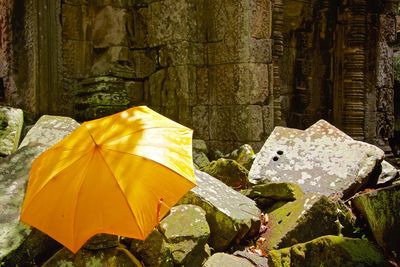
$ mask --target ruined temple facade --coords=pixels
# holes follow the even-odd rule
[[[132,105],[145,104],[173,119],[193,128],[195,137],[205,140],[211,148],[229,150],[244,142],[259,148],[276,125],[305,128],[321,118],[328,120],[355,138],[385,147],[393,132],[394,122],[392,44],[395,40],[397,1],[355,0],[330,1],[326,0],[56,0],[2,0],[0,6],[0,102],[20,107],[34,117],[44,114],[60,114],[72,116],[80,120],[91,119],[118,111]]]

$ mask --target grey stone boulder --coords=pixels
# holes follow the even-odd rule
[[[41,117],[36,123],[28,132],[25,137],[20,144],[20,148],[29,144],[30,143],[39,143],[49,147],[55,144],[71,133],[74,130],[81,125],[73,119],[68,117],[56,116],[45,115]]]
[[[177,265],[190,266],[201,266],[202,264],[209,256],[207,252],[206,244],[210,235],[210,229],[206,219],[206,212],[201,208],[194,205],[179,205],[172,208],[169,215],[162,220],[159,226],[160,232],[164,235],[170,249],[174,263]]]
[[[207,166],[201,169],[205,172],[225,183],[227,185],[236,189],[246,188],[248,183],[247,178],[248,180],[248,170],[234,160],[230,159],[220,158],[219,160],[213,161]]]
[[[0,249],[0,262],[8,266],[30,266],[34,263],[38,263],[61,246],[58,243],[39,231],[19,222],[19,214],[24,196],[25,190],[29,177],[29,173],[33,160],[49,147],[59,141],[80,125],[71,118],[50,116],[42,116],[41,118],[29,132],[16,152],[8,157],[0,160]]]
[[[217,179],[203,172],[196,170],[195,172],[197,185],[180,200],[180,204],[193,204],[201,207],[206,213],[206,218],[211,232],[208,244],[217,251],[223,251],[231,245],[239,243],[244,237],[253,236],[258,233],[260,225],[260,211],[257,207],[255,202],[229,187]]]
[[[132,240],[130,251],[145,263],[146,266],[174,266],[174,264],[180,266],[200,266],[211,255],[207,242],[210,235],[210,230],[205,217],[205,211],[199,207],[194,205],[179,205],[172,208],[170,214],[161,221],[158,230],[154,230],[144,241]]]
[[[60,246],[59,244],[39,231],[19,222],[20,208],[22,204],[27,183],[31,164],[36,157],[45,150],[46,147],[39,145],[27,145],[10,156],[0,159],[0,266],[13,266],[17,265],[22,266],[30,266],[34,263],[39,262],[56,251]]]
[[[204,263],[203,267],[253,267],[255,266],[252,262],[245,258],[232,255],[224,253],[215,253]]]
[[[333,199],[322,195],[312,194],[306,194],[301,198],[286,204],[268,214],[268,222],[266,232],[262,234],[261,238],[267,242],[266,247],[269,249],[274,249],[286,247],[299,243],[306,242],[323,235],[338,235],[343,234],[347,236],[352,236],[354,231],[355,219],[349,208],[342,203],[342,201]]]
[[[106,234],[96,234],[96,235],[89,239],[82,247],[88,249],[92,250],[109,248],[116,247],[119,245],[119,240],[118,236],[114,235]]]
[[[250,170],[252,164],[256,156],[252,147],[248,144],[245,144],[228,154],[224,156],[225,158],[232,159],[236,161],[247,169]]]
[[[382,169],[378,179],[377,185],[380,186],[389,185],[393,182],[399,178],[399,171],[392,165],[388,162],[384,160],[381,164]]]
[[[121,246],[121,247],[112,248],[95,250],[81,249],[75,254],[74,254],[65,248],[62,249],[55,254],[42,265],[42,267],[51,267],[55,266],[76,267],[85,266],[95,267],[112,266],[143,267],[139,260],[126,249]]]
[[[130,246],[130,251],[142,261],[146,266],[151,267],[173,267],[174,264],[171,251],[169,245],[166,240],[164,236],[156,228],[144,241],[133,239]]]
[[[0,106],[0,155],[6,156],[11,154],[17,150],[20,140],[23,127],[24,120],[23,115],[23,111],[20,109],[11,108],[11,107]]]
[[[366,220],[377,243],[389,253],[395,252],[394,253],[400,260],[400,214],[399,210],[400,206],[400,184],[396,184],[388,187],[366,192],[359,193],[352,199],[352,203]]]
[[[193,161],[198,167],[198,169],[202,169],[206,167],[210,164],[210,162],[207,156],[204,152],[193,151]]]
[[[193,161],[197,169],[201,169],[205,167],[210,164],[210,161],[207,156],[208,150],[205,141],[198,139],[193,139],[192,144]]]
[[[377,248],[366,240],[334,236],[330,235],[317,238],[308,242],[295,245],[291,247],[270,251],[268,257],[268,263],[269,267],[293,267],[316,266],[339,266],[343,267],[364,266],[378,267],[387,266],[383,255]]]
[[[206,144],[204,140],[198,139],[193,139],[192,141],[192,145],[193,151],[200,152],[201,152],[207,155],[208,153],[208,149]]]
[[[218,150],[213,150],[210,157],[214,160],[222,159],[221,158],[234,160],[244,167],[248,170],[250,170],[251,166],[253,163],[255,159],[256,155],[253,149],[249,144],[245,144],[240,147],[239,148],[234,150],[229,153],[225,154]]]
[[[293,201],[302,197],[304,194],[301,189],[297,184],[289,183],[266,183],[264,184],[258,184],[254,186],[249,189],[243,191],[242,193],[248,197],[256,201],[257,204],[262,207],[270,207],[274,204],[278,202],[285,201],[283,202]]]
[[[354,140],[336,128],[322,119],[305,131],[281,127],[276,127],[269,137],[256,157],[249,174],[250,183],[271,182],[290,182],[299,184],[305,193],[318,193],[326,195],[337,195],[345,199],[350,197],[367,185],[376,183],[378,177],[375,173],[384,157],[384,152],[380,149],[369,144]]]
[[[249,260],[254,266],[259,267],[268,267],[268,260],[266,257],[260,256],[257,254],[253,252],[243,251],[237,251],[233,253],[233,255],[239,257]]]

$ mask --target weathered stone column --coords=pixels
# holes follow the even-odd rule
[[[272,129],[274,123],[275,111],[279,113],[279,96],[275,95],[273,81],[274,67],[272,57],[272,2],[268,0],[256,0],[224,1],[206,1],[207,37],[208,79],[206,89],[208,96],[203,97],[201,104],[203,108],[200,116],[192,116],[196,118],[203,117],[201,125],[194,125],[195,129],[207,124],[209,131],[199,138],[207,139],[210,147],[228,150],[236,146],[240,143],[250,143],[257,149],[263,142]]]

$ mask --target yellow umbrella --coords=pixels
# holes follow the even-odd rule
[[[140,106],[106,117],[84,123],[67,137],[40,155],[33,163],[31,170],[27,189],[21,213],[21,221],[41,230],[70,249],[74,254],[91,237],[98,233],[107,233],[139,239],[145,239],[158,222],[181,197],[195,185],[195,180],[192,159],[192,130],[181,125],[159,114],[144,106]]]

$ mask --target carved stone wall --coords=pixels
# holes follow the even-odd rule
[[[355,138],[385,146],[393,131],[394,118],[393,107],[392,44],[395,38],[395,14],[398,0],[343,0],[339,1],[319,0],[239,0],[235,1],[217,0],[22,0],[2,0],[0,5],[0,100],[23,109],[35,116],[46,113],[72,115],[81,120],[87,120],[119,111],[131,105],[146,104],[169,117],[193,128],[195,137],[206,140],[211,148],[229,150],[243,143],[251,143],[257,150],[276,125],[305,128],[320,118],[329,120]]]
[[[46,113],[57,113],[57,109],[61,106],[56,105],[60,86],[59,81],[59,76],[61,72],[60,56],[59,52],[61,45],[57,35],[61,28],[57,25],[59,12],[60,2],[56,1],[36,0],[5,0],[0,3],[1,22],[0,25],[0,42],[1,46],[0,53],[1,58],[0,75],[1,82],[0,88],[4,88],[4,95],[0,94],[0,98],[7,103],[24,109],[26,113],[35,116]]]
[[[343,0],[338,2],[323,0],[289,1],[284,3],[284,54],[278,62],[281,69],[281,81],[282,87],[281,100],[286,122],[290,127],[305,128],[320,118],[327,119],[356,139],[363,140],[385,147],[389,138],[393,133],[394,118],[393,113],[393,50],[391,46],[395,39],[395,13],[398,1]]]
[[[393,137],[394,132],[395,120],[394,107],[395,103],[394,96],[394,56],[392,46],[396,40],[396,16],[398,12],[398,1],[386,0],[381,3],[376,19],[378,23],[377,46],[377,55],[376,60],[377,64],[376,79],[375,87],[377,92],[376,104],[377,108],[377,123],[374,132],[366,136],[366,140],[372,140],[382,146],[386,146],[386,150],[389,150],[388,143],[388,138]],[[374,140],[375,136],[378,140]]]
[[[146,104],[169,117],[193,128],[195,137],[206,140],[210,146],[228,150],[242,143],[250,143],[259,148],[263,141],[273,128],[275,120],[279,120],[280,107],[279,93],[274,93],[274,70],[272,56],[272,2],[268,0],[246,0],[234,1],[212,0],[166,0],[141,3],[134,1],[76,1],[62,5],[64,75],[65,85],[75,91],[75,115],[81,119],[89,119],[120,110],[131,104]],[[275,50],[279,51],[279,41],[276,41]],[[278,30],[274,38],[279,39]]]

